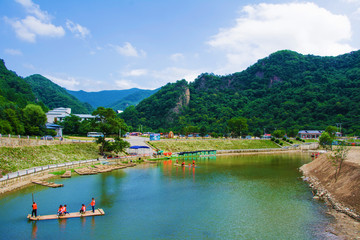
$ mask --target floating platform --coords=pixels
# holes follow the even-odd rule
[[[119,169],[126,168],[126,166],[120,165],[96,165],[93,167],[95,167],[98,173],[110,172],[111,171]]]
[[[94,213],[91,211],[87,211],[83,214],[82,214],[78,212],[74,212],[61,216],[56,215],[58,214],[47,215],[32,217],[31,214],[28,214],[27,218],[30,220],[34,221],[43,220],[62,219],[73,218],[79,218],[83,217],[96,216],[105,215],[105,213],[103,209],[99,208],[97,209],[96,209]]]
[[[71,178],[71,171],[70,170],[66,171],[62,176],[61,174],[61,178]]]
[[[65,185],[61,184],[57,184],[53,182],[49,182],[38,180],[32,180],[32,183],[40,185],[54,188],[62,187]]]
[[[94,168],[89,167],[85,167],[85,168],[74,169],[75,172],[80,175],[93,175],[98,173],[98,171]]]

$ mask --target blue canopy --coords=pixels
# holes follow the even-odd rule
[[[147,146],[131,146],[130,149],[135,149],[146,148],[150,148]]]

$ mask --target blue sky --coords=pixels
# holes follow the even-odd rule
[[[360,49],[360,0],[273,1],[201,0],[71,0],[52,1],[46,0],[0,0],[0,58],[4,59],[7,67],[24,77],[34,74],[41,74],[61,86],[71,90],[97,91],[104,90],[138,88],[153,89],[181,79],[192,81],[202,72],[211,72],[221,75],[242,71],[259,60],[278,50],[289,49],[300,53],[327,56],[334,56]]]

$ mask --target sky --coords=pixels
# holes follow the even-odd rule
[[[274,52],[286,49],[295,51],[302,54],[310,54],[322,56],[335,56],[360,49],[360,0],[325,0],[303,1],[265,0],[261,1],[240,0],[63,0],[59,1],[39,0],[0,0],[0,58],[4,60],[7,68],[24,77],[34,74],[41,74],[66,89],[90,91],[117,90],[133,88],[156,89],[170,82],[185,79],[190,82],[202,73],[213,73],[217,75],[225,75],[241,71]]]

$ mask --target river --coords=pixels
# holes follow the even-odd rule
[[[157,164],[142,164],[136,167],[90,176],[74,176],[70,179],[54,179],[55,182],[64,184],[63,188],[52,189],[41,186],[32,186],[0,196],[1,215],[0,222],[0,239],[323,239],[327,236],[324,230],[331,219],[327,216],[324,203],[313,200],[311,192],[306,183],[299,180],[300,175],[297,168],[311,160],[308,154],[271,154],[264,155],[221,156],[210,158],[196,159],[197,168],[177,167],[170,160]],[[60,204],[67,204],[69,212],[79,211],[82,203],[89,204],[92,197],[96,197],[96,207],[104,208],[105,216],[31,222],[26,219],[27,214],[31,212],[32,192],[38,205],[38,215],[54,214]]]

